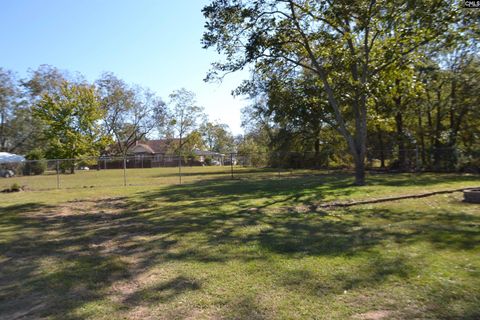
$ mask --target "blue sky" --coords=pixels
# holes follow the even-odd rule
[[[230,75],[220,84],[203,83],[203,80],[212,62],[221,58],[212,50],[202,50],[200,41],[203,31],[204,21],[201,10],[208,0],[69,0],[0,0],[0,25],[1,35],[0,66],[17,72],[20,77],[24,76],[29,68],[35,69],[42,64],[48,64],[73,72],[79,72],[93,82],[103,71],[110,71],[130,83],[135,83],[151,88],[166,100],[173,90],[184,87],[195,92],[199,102],[206,110],[212,120],[218,120],[229,125],[234,133],[241,133],[240,122],[240,110],[247,102],[241,98],[234,98],[229,94],[241,81],[248,76],[246,72]]]

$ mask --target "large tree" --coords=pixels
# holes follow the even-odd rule
[[[12,151],[12,138],[15,134],[11,126],[11,122],[14,117],[16,108],[18,105],[18,89],[14,75],[11,71],[0,68],[0,151]]]
[[[97,156],[102,148],[108,143],[108,139],[101,134],[100,121],[103,115],[94,87],[86,84],[79,84],[63,82],[60,87],[58,92],[43,94],[42,98],[33,108],[34,115],[44,123],[45,127],[45,135],[48,141],[47,154],[47,158],[58,159],[75,159],[79,157]],[[71,173],[74,173],[74,164],[70,164]]]
[[[29,70],[27,78],[21,80],[19,88],[21,95],[20,100],[11,123],[12,130],[15,134],[11,139],[12,150],[17,152],[26,153],[35,148],[39,148],[45,151],[46,143],[43,133],[43,124],[39,119],[33,116],[32,108],[41,100],[44,94],[53,94],[59,91],[64,81],[73,81],[73,77],[68,72],[49,65],[42,65],[35,69]]]
[[[232,152],[234,147],[234,140],[233,136],[230,131],[228,125],[214,122],[207,121],[201,125],[199,130],[203,138],[204,142],[206,146],[210,151],[221,152],[221,153]]]
[[[187,140],[187,136],[195,130],[198,129],[205,116],[203,112],[204,108],[197,104],[196,97],[194,93],[183,88],[173,92],[169,95],[170,100],[168,104],[168,118],[169,132],[168,134],[178,139],[177,150],[178,154],[182,154],[183,147]]]
[[[319,89],[324,91],[336,123],[336,127],[346,141],[355,164],[357,185],[365,184],[365,163],[368,113],[371,97],[372,79],[385,69],[401,60],[406,61],[410,54],[428,43],[446,38],[455,26],[457,33],[459,27],[453,23],[460,18],[459,5],[453,1],[424,0],[416,1],[387,1],[365,0],[360,1],[334,0],[319,1],[313,0],[216,0],[202,10],[207,20],[203,41],[205,48],[214,47],[226,56],[226,61],[214,64],[213,76],[218,72],[233,72],[252,64],[258,72],[274,69],[290,72],[294,70],[308,70],[318,78]]]
[[[169,97],[167,123],[167,135],[178,139],[178,143],[175,143],[175,150],[179,156],[178,160],[180,180],[181,184],[181,175],[182,159],[184,155],[184,148],[189,141],[189,138],[198,138],[200,134],[193,134],[199,126],[204,117],[203,108],[197,104],[195,93],[182,88],[171,93]]]
[[[162,123],[165,116],[165,104],[162,99],[149,90],[138,86],[133,86],[129,85],[111,73],[105,73],[95,82],[100,99],[100,105],[103,111],[103,128],[106,135],[113,136],[116,147],[116,151],[125,156],[129,149],[138,141],[146,138],[148,134]]]
[[[53,66],[49,65],[40,65],[36,70],[29,69],[28,74],[29,74],[28,78],[22,81],[22,84],[26,91],[26,93],[29,97],[31,101],[37,101],[42,98],[42,94],[48,93],[53,94],[51,93],[57,92],[61,89],[61,85],[66,81],[70,81],[75,82],[73,78],[67,71],[61,70]]]

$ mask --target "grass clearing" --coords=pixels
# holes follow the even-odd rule
[[[317,212],[308,212],[309,204],[335,200],[361,199],[480,185],[479,176],[445,175],[370,175],[366,187],[352,187],[352,177],[347,174],[316,174],[304,171],[274,177],[271,172],[258,171],[242,181],[211,174],[183,185],[138,186],[111,188],[85,188],[0,194],[0,319],[40,318],[51,319],[418,319],[479,319],[480,312],[480,206],[462,203],[461,193]]]
[[[58,176],[60,188],[63,189],[82,188],[99,187],[123,187],[125,182],[124,177],[124,171],[121,169],[111,169],[107,170],[77,170],[75,174],[61,174]],[[132,169],[126,169],[126,181],[128,186],[155,185],[162,185],[179,184],[179,171],[178,167],[164,167],[160,168]],[[52,170],[42,175],[36,176],[18,176],[6,179],[0,179],[0,190],[10,187],[14,183],[25,186],[31,190],[45,190],[57,188],[57,175]],[[223,179],[231,179],[231,168],[227,166],[188,167],[182,167],[182,183],[189,183],[202,180]],[[235,166],[234,171],[235,177],[246,179],[262,177],[267,177],[278,176],[278,170],[259,168]],[[297,170],[296,174],[314,173],[314,171],[308,170]],[[290,171],[281,170],[280,175],[289,175]]]

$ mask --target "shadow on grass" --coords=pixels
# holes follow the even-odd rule
[[[480,185],[480,175],[464,175],[444,173],[428,173],[410,174],[406,173],[398,174],[383,174],[373,173],[368,175],[368,185],[375,186],[424,186],[428,187],[437,184],[441,184],[457,182],[478,182]]]
[[[8,319],[46,317],[53,319],[81,319],[75,312],[80,307],[94,301],[105,299],[110,295],[109,288],[118,281],[129,281],[153,267],[166,263],[224,264],[233,261],[248,262],[257,260],[268,262],[272,254],[284,257],[353,257],[367,255],[370,261],[353,272],[336,271],[331,274],[333,282],[321,283],[307,271],[299,269],[284,273],[281,283],[285,288],[316,296],[358,288],[377,286],[391,278],[406,279],[415,274],[416,266],[403,255],[387,256],[376,253],[386,242],[407,245],[418,242],[425,242],[438,249],[472,250],[480,245],[480,217],[446,210],[401,212],[387,209],[356,209],[339,216],[333,216],[329,213],[300,213],[282,208],[286,204],[307,205],[329,194],[352,192],[350,175],[319,175],[308,178],[292,177],[273,180],[199,182],[181,186],[173,186],[139,194],[133,199],[116,198],[93,202],[79,201],[55,207],[34,203],[2,207],[0,215],[1,240],[0,245],[0,317]],[[122,298],[126,311],[142,304],[166,303],[185,293],[202,290],[203,282],[190,276],[176,275],[171,279],[126,293]],[[240,295],[237,306],[232,302],[230,313],[260,319],[265,315],[253,302],[253,298]],[[451,178],[442,177],[437,179],[429,178],[431,184],[442,183]],[[322,193],[312,193],[311,189],[322,185]],[[471,315],[478,314],[479,310],[472,307]],[[438,310],[443,314],[449,314],[447,309]],[[388,183],[378,178],[377,184]]]
[[[122,301],[128,306],[146,305],[159,302],[164,303],[170,301],[177,296],[189,291],[195,291],[201,289],[201,283],[194,279],[188,278],[184,276],[178,276],[171,280],[169,280],[154,286],[145,288],[135,292]]]
[[[202,171],[197,167],[190,167],[182,167],[182,177],[207,177],[214,176],[211,178],[215,178],[215,176],[223,176],[228,175],[227,179],[231,177],[231,168],[226,166],[225,167],[221,167],[215,170],[208,170]],[[278,173],[278,170],[273,169],[269,168],[234,168],[234,177],[238,176],[239,177],[244,175],[259,174],[272,174]],[[173,168],[172,172],[159,173],[154,175],[154,178],[179,177],[178,168]],[[194,169],[196,171],[189,172]]]

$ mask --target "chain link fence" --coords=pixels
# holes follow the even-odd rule
[[[149,155],[118,157],[109,157],[74,159],[34,160],[29,160],[18,162],[0,163],[0,191],[19,187],[31,190],[40,190],[74,188],[108,187],[154,185],[187,183],[200,180],[223,179],[229,179],[241,177],[248,178],[261,174],[268,175],[271,171],[263,164],[255,163],[250,155],[229,154],[217,157],[197,157],[181,156],[173,155]]]
[[[221,179],[266,179],[295,174],[305,174],[326,173],[339,170],[348,172],[353,169],[352,160],[348,152],[288,152],[255,153],[249,154],[232,153],[213,156],[181,156],[173,154],[151,155],[140,155],[121,157],[109,157],[74,159],[34,160],[18,162],[0,163],[0,191],[7,190],[13,186],[33,190],[76,188],[111,187],[153,185],[178,184],[204,180]],[[399,150],[369,150],[366,159],[367,170],[387,172],[417,172],[430,171],[480,173],[480,153],[464,152],[447,148],[423,154],[419,148]]]

